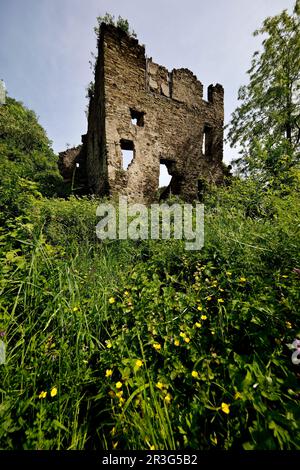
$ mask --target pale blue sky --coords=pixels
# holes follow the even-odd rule
[[[170,68],[188,67],[202,82],[205,88],[211,83],[221,82],[225,90],[225,122],[237,105],[237,89],[247,81],[246,71],[249,67],[252,54],[259,46],[261,39],[252,37],[252,32],[261,25],[264,18],[278,13],[285,8],[292,11],[295,0],[153,0],[149,1],[133,0],[0,0],[0,77],[5,81],[9,94],[36,112],[50,139],[56,152],[64,150],[67,143],[77,145],[86,129],[85,109],[87,104],[85,88],[93,76],[89,67],[90,52],[95,50],[96,41],[93,29],[97,16],[107,12],[127,18],[138,36],[140,43],[146,44],[146,53],[155,61]],[[227,163],[236,154],[226,146],[224,158]]]

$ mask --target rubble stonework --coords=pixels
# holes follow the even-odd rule
[[[83,141],[83,151],[86,161],[87,184],[90,192],[102,195],[126,195],[130,201],[150,203],[156,198],[159,182],[160,163],[165,164],[172,178],[169,186],[164,193],[178,195],[187,200],[197,199],[204,181],[217,183],[223,180],[223,146],[224,90],[220,84],[208,86],[207,97],[203,99],[203,86],[193,73],[186,69],[173,69],[170,73],[166,68],[155,63],[145,55],[145,48],[119,28],[102,23],[98,43],[98,58],[95,71],[95,88],[89,104],[88,131]],[[127,169],[123,168],[122,150],[131,150],[134,158]]]

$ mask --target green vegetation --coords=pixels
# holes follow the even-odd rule
[[[300,2],[297,0],[295,6],[293,15],[289,15],[287,10],[276,16],[265,20],[262,27],[253,34],[264,34],[263,50],[254,54],[249,74],[249,85],[240,87],[239,94],[239,99],[242,103],[233,114],[229,129],[229,140],[232,145],[239,144],[241,151],[241,158],[235,162],[241,172],[260,180],[263,184],[267,184],[277,187],[283,183],[288,185],[292,182],[290,170],[299,165],[300,139]]]
[[[52,196],[60,193],[62,180],[59,174],[57,166],[57,158],[51,148],[51,144],[44,130],[40,125],[34,112],[27,109],[19,102],[11,98],[7,98],[7,104],[0,107],[0,173],[1,177],[0,198],[0,220],[2,225],[9,216],[15,217],[26,208],[31,195],[36,196],[38,192],[45,196]]]
[[[277,449],[299,448],[298,368],[291,363],[291,352],[287,347],[300,332],[299,315],[299,276],[292,268],[299,266],[299,201],[294,191],[284,197],[266,193],[253,205],[254,186],[237,183],[229,190],[215,190],[207,201],[205,248],[200,252],[186,252],[182,241],[118,241],[101,243],[94,240],[95,206],[87,200],[38,200],[31,212],[30,222],[15,221],[14,226],[1,236],[1,326],[7,346],[7,363],[1,366],[1,419],[0,448],[53,449],[112,448],[133,449],[232,448]]]
[[[289,346],[300,334],[299,305],[299,272],[300,179],[297,164],[284,170],[285,179],[276,184],[262,184],[259,171],[246,180],[233,177],[231,187],[209,188],[204,196],[205,210],[205,246],[200,252],[187,252],[182,241],[98,241],[95,234],[97,200],[86,198],[58,198],[60,181],[55,168],[55,159],[48,140],[34,114],[11,99],[0,110],[1,220],[0,243],[0,339],[6,343],[6,362],[0,365],[0,449],[300,449],[299,366],[293,363]]]

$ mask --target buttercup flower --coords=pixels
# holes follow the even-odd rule
[[[57,394],[57,388],[55,387],[53,387],[50,392],[51,397],[55,397]]]
[[[240,277],[239,281],[240,283],[244,283],[248,280],[244,277]]]
[[[191,374],[193,378],[194,378],[198,379],[199,377],[199,375],[197,371],[193,370]]]
[[[187,344],[188,343],[190,342],[190,338],[189,337],[185,337],[184,340]]]
[[[164,384],[161,382],[157,382],[156,387],[160,390],[162,390],[164,388]]]
[[[230,412],[230,405],[226,404],[227,403],[222,402],[221,407],[222,412],[226,413],[224,414],[229,414]]]
[[[158,351],[161,350],[161,345],[158,343],[154,343],[153,346],[154,349]]]
[[[179,336],[183,338],[187,337],[185,336],[187,335],[183,332],[180,332],[180,335]]]
[[[286,321],[286,326],[288,329],[292,329],[292,324],[288,321]]]
[[[108,349],[112,347],[112,342],[110,340],[106,340],[106,342],[105,340],[106,346]]]
[[[114,297],[110,297],[108,301],[110,303],[108,304],[113,304],[115,302],[115,298]]]
[[[46,398],[47,394],[47,392],[46,391],[42,391],[39,395],[39,399],[43,399]]]
[[[202,325],[200,324],[202,323],[196,322],[195,325],[196,328],[201,328]]]
[[[177,346],[179,346],[180,345],[180,341],[177,339],[174,340],[174,345]]]
[[[118,381],[116,384],[116,388],[118,389],[122,388],[122,384],[123,386],[122,382]]]
[[[142,360],[138,359],[135,363],[135,365],[138,369],[139,368],[143,366],[143,364]]]
[[[73,309],[73,313],[74,312],[78,311],[78,307],[74,307]]]
[[[107,378],[112,376],[113,372],[111,369],[107,369],[105,375]]]
[[[211,295],[210,297],[209,295],[207,298],[207,301],[211,301],[212,299]]]
[[[201,315],[201,320],[206,320],[207,318],[207,316],[205,315]]]
[[[197,308],[200,312],[201,311],[203,310],[203,307],[199,305]]]
[[[218,303],[224,303],[224,301],[221,297],[219,300],[218,298]]]
[[[168,393],[167,393],[164,399],[167,404],[169,404],[170,403],[172,398],[170,394]]]

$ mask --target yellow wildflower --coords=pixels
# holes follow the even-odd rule
[[[43,399],[46,398],[47,394],[47,392],[46,391],[42,391],[39,395],[39,399]]]
[[[73,313],[74,312],[78,311],[78,307],[74,307],[73,309]]]
[[[139,368],[143,366],[143,361],[139,359],[137,361],[136,359],[135,365],[138,369]]]
[[[228,271],[225,273],[229,276],[233,275],[232,274],[232,272]]]
[[[124,293],[125,296],[128,296],[129,294],[128,290],[127,292],[126,290]]]
[[[199,377],[199,375],[197,371],[193,370],[191,374],[193,378],[194,378],[198,379]]]
[[[229,414],[230,412],[230,405],[226,404],[227,403],[222,402],[221,406],[221,410],[226,414]]]
[[[107,369],[105,375],[107,378],[112,376],[113,372],[111,369]]]
[[[206,320],[207,318],[207,316],[205,315],[201,315],[201,320]]]
[[[161,350],[161,345],[158,343],[154,343],[153,346],[154,349],[158,351]]]
[[[110,297],[108,301],[109,303],[110,304],[116,303],[115,302],[115,298],[114,297]]]
[[[119,389],[121,389],[123,384],[121,383],[123,382],[118,381],[116,384],[116,388]]]
[[[162,390],[164,388],[164,384],[161,382],[157,382],[156,387],[160,390]]]
[[[220,292],[224,292],[224,289],[223,288],[219,288],[219,289]]]
[[[240,392],[236,392],[234,396],[235,401],[236,400],[242,398],[242,394]]]
[[[170,403],[172,398],[170,394],[168,393],[167,393],[164,399],[167,404],[169,404]]]
[[[288,329],[292,329],[292,324],[288,321],[286,321],[286,326]]]
[[[211,301],[212,299],[211,295],[210,297],[209,295],[207,298],[207,301]]]
[[[204,308],[200,305],[196,308],[200,311],[204,310],[202,309]]]
[[[211,334],[214,335],[215,335],[215,331],[213,330],[211,330]]]
[[[55,387],[53,387],[50,392],[51,397],[55,397],[57,394],[57,388]]]
[[[110,340],[106,340],[105,342],[106,344],[106,346],[109,350],[112,346],[112,342]]]
[[[182,332],[180,332],[180,337],[185,338],[186,337],[186,333]]]
[[[282,275],[282,278],[288,278],[288,276],[286,275]]]
[[[125,400],[122,396],[119,400],[119,406],[123,406],[122,405],[125,401]]]
[[[202,325],[200,324],[202,323],[196,322],[195,325],[196,328],[201,328]]]
[[[218,303],[224,303],[224,301],[221,297],[219,300],[218,298]]]
[[[244,277],[240,277],[239,282],[244,283],[248,280]]]
[[[184,340],[187,344],[188,343],[190,342],[190,338],[189,337],[185,337]]]
[[[177,346],[179,346],[180,345],[180,341],[177,339],[174,340],[174,345]]]
[[[116,393],[116,395],[119,399],[120,398],[123,396],[123,392],[121,389],[120,391]]]

